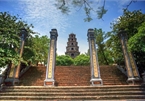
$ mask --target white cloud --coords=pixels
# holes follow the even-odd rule
[[[69,27],[71,27],[70,21],[68,20],[68,16],[67,16],[64,14],[63,14],[54,6],[55,0],[22,0],[19,2],[19,6],[18,8],[24,11],[24,15],[25,14],[23,18],[30,23],[32,23],[34,26],[34,31],[38,31],[41,35],[46,35],[50,36],[50,34],[49,33],[52,28],[56,28],[58,32],[57,51],[58,54],[64,54],[65,49],[66,51],[66,45],[68,36],[68,32],[66,35],[66,29]],[[71,14],[74,12],[69,13]]]
[[[34,26],[34,31],[38,31],[41,35],[46,35],[50,36],[49,32],[50,32],[52,28],[56,28],[58,32],[57,45],[57,51],[58,55],[60,55],[65,54],[66,48],[67,43],[69,34],[75,30],[77,30],[77,32],[74,34],[82,34],[77,37],[78,39],[79,50],[82,54],[83,53],[87,52],[88,48],[87,35],[86,37],[82,39],[82,37],[86,36],[83,34],[88,32],[87,31],[86,27],[84,27],[85,25],[82,26],[83,20],[84,19],[78,20],[78,18],[85,17],[84,12],[81,11],[78,13],[77,9],[72,9],[72,8],[70,5],[71,11],[67,16],[63,14],[58,10],[57,10],[55,6],[54,7],[55,0],[21,0],[20,2],[19,0],[19,5],[18,9],[22,9],[19,11],[23,11],[23,19],[27,21],[28,23],[32,23]],[[98,7],[102,1],[98,0],[94,1],[96,2],[97,6],[95,5],[92,7]],[[76,28],[76,26],[80,26],[80,28]],[[90,26],[88,22],[88,26],[90,29]],[[78,32],[78,30],[81,28],[80,32]],[[83,30],[86,32],[82,33],[82,31]],[[76,18],[76,23],[74,23],[74,22]],[[72,30],[69,30],[70,29]]]
[[[51,28],[57,28],[59,31],[60,29],[63,34],[65,31],[64,29],[68,26],[70,25],[66,22],[68,22],[66,17],[61,14],[59,10],[58,11],[54,5],[55,1],[53,0],[23,0],[25,1],[21,1],[20,4],[21,9],[25,12],[26,16],[25,14],[25,19],[29,20],[30,21],[34,24],[35,24],[36,28],[39,27],[40,29],[40,26],[42,30],[44,29],[46,30],[47,28],[48,32]]]

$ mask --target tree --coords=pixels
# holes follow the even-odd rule
[[[110,36],[110,37],[106,42],[106,49],[108,50],[111,57],[113,61],[112,62],[112,63],[116,63],[121,65],[125,65],[124,62],[123,54],[122,49],[118,36],[113,34],[113,32]]]
[[[6,66],[7,64],[12,63],[15,65],[17,65],[19,60],[24,61],[24,60],[22,57],[21,59],[19,55],[20,45],[20,39],[19,35],[20,31],[21,28],[25,28],[28,32],[28,37],[29,39],[34,32],[29,28],[33,28],[33,26],[32,25],[28,25],[27,23],[23,21],[19,18],[15,16],[13,16],[6,12],[0,12],[0,67]]]
[[[23,56],[25,60],[30,61],[35,64],[37,64],[39,62],[44,62],[44,64],[46,64],[48,56],[48,52],[49,48],[50,40],[45,34],[45,36],[41,36],[41,37],[37,35],[36,35],[29,40],[28,41],[25,46],[24,52]]]
[[[92,15],[92,13],[95,13],[96,14],[98,19],[102,19],[103,21],[102,17],[103,19],[104,14],[106,14],[108,10],[106,9],[105,8],[106,0],[100,0],[101,3],[102,1],[102,6],[100,6],[96,9],[95,7],[97,6],[94,7],[94,5],[96,5],[100,2],[97,0],[56,0],[57,3],[55,5],[57,8],[58,9],[63,13],[68,14],[68,12],[72,11],[69,9],[73,6],[74,8],[78,8],[79,9],[84,8],[84,11],[86,15],[86,19],[85,17],[84,21],[88,21],[88,22],[92,20],[93,20]],[[128,10],[128,7],[133,3],[137,2],[137,0],[130,0],[129,4],[124,7],[125,10]]]
[[[62,13],[68,14],[69,11],[70,13],[70,7],[71,9],[70,5],[75,7],[78,8],[82,8],[83,6],[86,16],[87,16],[84,20],[84,21],[88,21],[88,22],[92,20],[91,14],[93,13],[91,12],[95,12],[98,16],[98,19],[102,19],[103,15],[106,14],[107,10],[105,8],[105,0],[103,1],[103,5],[99,7],[97,8],[99,9],[94,9],[94,6],[93,8],[92,4],[96,4],[96,6],[98,2],[97,1],[87,0],[73,0],[69,1],[65,0],[55,0],[58,2],[54,5],[60,10],[61,10]]]
[[[138,27],[138,32],[131,37],[128,41],[128,46],[131,51],[138,51],[139,48],[140,50],[139,51],[145,52],[145,20],[139,28]]]
[[[145,18],[145,14],[142,13],[141,10],[135,10],[131,12],[127,10],[124,10],[123,15],[118,18],[115,22],[111,23],[111,27],[113,30],[113,31],[115,34],[119,32],[118,31],[121,29],[125,29],[123,30],[127,31],[128,38],[132,37],[132,36],[138,32],[138,27],[140,27],[142,23],[143,23]]]
[[[141,26],[138,28],[138,32],[134,35],[128,40],[128,46],[129,50],[133,52],[134,54],[135,59],[137,63],[137,65],[139,68],[140,73],[144,73],[142,72],[145,71],[145,67],[144,69],[145,63],[145,22],[143,22]]]
[[[141,68],[145,66],[144,62],[145,58],[144,53],[145,55],[144,46],[144,28],[145,18],[145,14],[144,14],[139,10],[131,11],[133,12],[126,10],[124,10],[124,12],[122,16],[120,16],[116,22],[111,23],[112,25],[112,29],[113,29],[112,33],[112,37],[109,39],[111,48],[114,50],[111,51],[116,51],[116,55],[117,54],[121,54],[123,52],[119,49],[121,49],[121,45],[118,43],[120,43],[118,38],[117,35],[117,34],[120,29],[124,29],[127,32],[128,46],[127,48],[132,52],[135,58],[135,60],[137,64],[138,67]],[[112,47],[111,44],[112,44],[116,45]],[[116,50],[115,48],[113,49],[113,47],[116,47]],[[117,49],[117,47],[118,47],[120,48]],[[118,57],[119,59],[119,56],[117,55]],[[109,44],[108,45],[109,47]],[[142,70],[143,72],[143,69]]]
[[[98,47],[97,52],[98,50],[98,59],[100,64],[105,64],[109,65],[109,62],[111,62],[111,57],[109,60],[109,53],[108,55],[109,50],[108,52],[105,44],[105,41],[109,36],[110,33],[106,33],[101,30],[103,29],[96,29],[95,27],[95,31],[96,43]]]

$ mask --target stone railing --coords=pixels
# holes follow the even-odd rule
[[[142,74],[143,84],[145,84],[145,70]]]
[[[8,73],[6,73],[8,70],[8,66],[3,67],[5,68],[3,72],[2,70],[2,74],[0,74],[0,91],[1,91],[4,85],[4,81],[5,81],[7,75],[6,74]]]
[[[122,66],[118,65],[115,66],[121,71],[121,72],[127,76],[127,72],[126,71]]]
[[[11,82],[12,83],[14,79],[14,77],[8,77],[8,75],[10,72],[9,73],[10,68],[8,68],[8,65],[7,67],[0,76],[0,88],[2,91],[3,86],[5,83],[6,82]],[[22,69],[20,72],[19,77],[21,77],[31,66],[30,65],[26,66],[28,65],[21,65]],[[16,70],[12,71],[13,72]],[[11,85],[11,84],[10,83],[10,85]]]
[[[0,75],[0,92],[2,90],[4,85],[5,75]]]
[[[19,75],[20,78],[31,66],[27,66],[23,69],[22,69]]]

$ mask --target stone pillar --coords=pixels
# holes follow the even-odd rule
[[[22,28],[20,34],[21,40],[20,53],[20,57],[22,57],[22,55],[24,47],[25,40],[28,35],[28,33],[26,29],[24,28]],[[19,77],[21,66],[21,61],[19,61],[18,65],[15,70],[14,73],[15,71],[14,75],[15,73],[14,78],[13,85],[16,85],[14,84],[19,83]]]
[[[126,33],[124,30],[120,30],[118,34],[118,35],[120,39],[123,52],[125,61],[126,67],[128,78],[128,80],[127,80],[129,84],[132,83],[130,84],[135,84],[135,81],[138,81],[140,78],[136,64],[133,56],[131,52],[128,52],[127,48],[127,44]]]
[[[103,85],[103,84],[100,74],[100,70],[98,60],[96,49],[95,42],[96,44],[95,39],[94,30],[92,29],[88,29],[88,33],[87,33],[89,45],[90,53],[90,59],[91,73],[91,78],[90,82],[92,83],[92,86],[99,85]]]
[[[54,77],[54,71],[56,59],[56,43],[57,45],[56,41],[57,43],[57,38],[58,34],[56,29],[52,29],[50,32],[50,46],[48,58],[46,72],[46,79],[44,81],[44,86],[54,86],[55,82]]]

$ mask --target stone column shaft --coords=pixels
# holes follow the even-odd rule
[[[15,79],[19,79],[19,75],[20,71],[21,67],[20,69],[21,61],[19,61],[18,65],[15,72]],[[20,57],[22,57],[23,50],[24,46],[24,40],[22,40],[20,52]]]
[[[50,47],[49,51],[47,64],[46,73],[46,79],[44,81],[44,86],[54,86],[55,85],[54,74],[55,65],[56,59],[56,46],[57,42],[56,44],[58,33],[57,35],[57,30],[56,29],[52,29],[50,33]]]
[[[120,40],[121,40],[121,43],[124,56],[126,67],[127,72],[128,76],[128,80],[134,79],[134,76],[133,75],[131,66],[129,56],[127,51],[127,47],[126,46],[124,37],[122,36]]]
[[[24,46],[25,40],[28,35],[28,33],[26,29],[24,28],[22,28],[20,33],[21,35],[21,39],[20,52],[20,57],[22,57]],[[19,60],[18,65],[14,71],[14,78],[13,85],[15,85],[15,83],[19,83],[19,77],[21,66],[21,60],[20,62]]]
[[[134,84],[136,80],[137,81],[140,80],[140,76],[135,62],[133,55],[131,52],[128,52],[127,45],[126,32],[122,30],[118,33],[120,39],[122,48],[124,55],[124,56],[126,67],[127,72],[128,76],[128,80],[126,81],[131,82]]]
[[[90,59],[91,73],[91,78],[90,82],[91,82],[93,86],[98,85],[103,85],[103,84],[100,74],[100,70],[98,60],[96,49],[95,44],[95,39],[94,30],[93,29],[89,29],[88,32],[87,36],[88,36],[89,45],[90,53]]]

